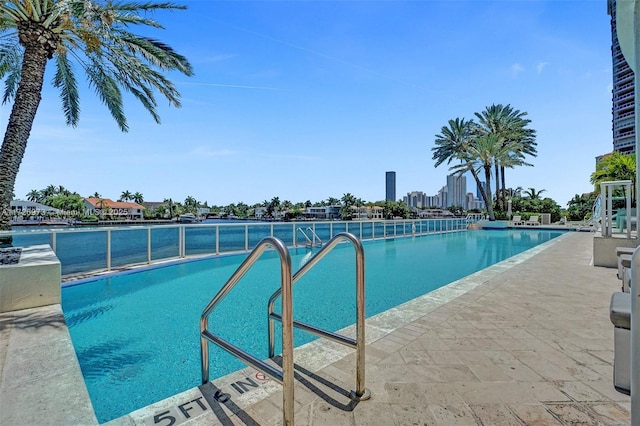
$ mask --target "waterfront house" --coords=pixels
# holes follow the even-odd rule
[[[121,219],[143,219],[143,214],[145,207],[135,202],[125,202],[115,201],[105,198],[100,198],[90,197],[84,199],[85,209],[87,215],[94,215],[103,218],[106,216],[113,218],[114,217]]]

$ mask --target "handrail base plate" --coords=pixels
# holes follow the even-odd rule
[[[363,401],[367,400],[371,398],[371,391],[367,388],[365,388],[363,393],[359,397],[356,391],[357,390],[351,390],[349,397],[351,400],[358,401]]]

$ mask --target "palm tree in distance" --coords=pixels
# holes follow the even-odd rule
[[[168,198],[163,201],[167,206],[167,208],[169,212],[169,218],[173,218],[174,217],[175,205],[172,199],[170,198]]]
[[[327,201],[327,205],[330,206],[334,206],[339,205],[340,201],[340,200],[334,197],[328,197]]]
[[[477,162],[478,158],[474,157],[472,144],[473,146],[477,139],[476,124],[471,120],[457,118],[448,121],[448,126],[442,126],[440,134],[436,135],[435,145],[432,149],[433,153],[432,159],[436,161],[435,167],[437,167],[446,161],[449,165],[453,160],[461,162],[449,169],[458,174],[471,173],[480,191],[488,213],[489,220],[495,220],[492,204],[492,200],[490,188],[490,183],[491,173],[485,177],[487,185],[483,185],[480,180],[478,166]]]
[[[191,213],[196,213],[198,205],[198,203],[196,199],[192,196],[186,196],[184,203],[185,210]]]
[[[130,201],[132,198],[132,194],[130,191],[126,190],[121,193],[121,195],[119,201]]]
[[[503,145],[509,145],[518,150],[502,154],[503,159],[494,163],[496,183],[496,200],[499,209],[504,210],[506,203],[506,194],[505,169],[518,165],[530,165],[523,160],[526,155],[537,156],[535,139],[536,131],[527,127],[531,121],[525,118],[528,113],[515,110],[510,105],[494,104],[484,109],[483,113],[475,113],[479,123],[478,131],[483,135],[491,134],[496,135]]]
[[[454,160],[460,160],[466,151],[467,147],[474,135],[475,123],[471,120],[457,118],[448,122],[448,126],[441,127],[441,133],[435,136],[435,145],[432,149],[433,153],[432,159],[437,161],[433,167],[437,167],[446,161],[448,165]]]
[[[72,61],[84,69],[91,86],[124,133],[129,129],[124,112],[121,88],[139,100],[150,113],[156,122],[160,121],[157,111],[156,91],[163,95],[173,106],[180,107],[179,94],[171,82],[163,76],[162,71],[178,71],[186,75],[192,75],[192,69],[187,59],[165,44],[149,37],[137,35],[128,30],[135,25],[162,28],[160,24],[147,16],[148,11],[182,9],[186,8],[172,3],[67,0],[63,1],[41,0],[15,0],[0,2],[0,78],[5,80],[3,103],[14,100],[0,152],[0,211],[8,211],[17,175],[41,98],[46,65],[53,58],[56,68],[52,85],[60,90],[63,109],[67,124],[75,127],[80,119],[79,94]],[[9,215],[0,217],[0,230],[10,230]]]
[[[527,188],[529,189],[523,191],[523,194],[528,198],[532,200],[540,200],[541,198],[541,194],[546,191],[546,189],[536,190],[536,189],[532,187],[533,188]]]
[[[42,191],[42,195],[43,199],[45,199],[56,194],[57,188],[53,185],[49,185]]]
[[[134,202],[138,204],[142,204],[144,202],[144,198],[142,193],[138,192],[135,192],[132,196],[131,198]]]
[[[27,199],[28,200],[34,202],[40,202],[42,194],[41,191],[36,190],[32,190],[26,195]]]

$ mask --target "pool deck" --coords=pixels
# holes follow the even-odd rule
[[[593,233],[571,232],[449,285],[367,320],[366,385],[373,398],[354,404],[344,395],[355,385],[355,351],[319,339],[296,350],[295,423],[301,425],[630,425],[630,397],[615,391],[612,381],[613,327],[609,319],[610,294],[621,289],[614,269],[592,266]],[[0,314],[0,425],[97,425],[59,305]],[[205,386],[201,386],[109,422],[109,426],[168,424],[209,425],[282,425],[282,388],[248,368]],[[352,335],[353,327],[344,331]]]

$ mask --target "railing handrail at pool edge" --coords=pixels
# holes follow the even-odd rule
[[[294,425],[294,394],[293,383],[294,375],[293,352],[292,290],[291,258],[288,250],[282,241],[274,237],[265,237],[260,242],[214,297],[203,311],[200,320],[200,336],[202,381],[203,385],[209,381],[209,362],[208,341],[212,342],[249,365],[259,370],[279,383],[283,385],[283,425]],[[277,369],[208,331],[208,317],[217,305],[231,290],[269,246],[275,249],[280,257],[281,271],[282,315],[282,370]]]
[[[360,240],[352,234],[344,232],[338,234],[334,237],[301,267],[292,277],[292,286],[340,243],[346,240],[352,244],[355,250],[356,258],[356,338],[354,339],[321,329],[314,326],[293,320],[293,326],[320,337],[323,337],[346,346],[356,349],[356,388],[351,393],[351,398],[355,400],[365,400],[370,398],[370,393],[365,387],[365,266],[364,249]],[[273,358],[275,350],[275,333],[274,320],[283,321],[282,316],[274,312],[274,305],[277,298],[282,294],[282,290],[276,290],[269,299],[268,308],[269,357]]]

